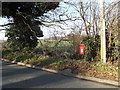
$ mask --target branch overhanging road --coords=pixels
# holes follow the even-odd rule
[[[33,69],[24,67],[23,66],[19,66],[15,64],[12,64],[3,62],[2,65],[2,88],[117,88],[117,87],[109,85],[107,85],[99,83],[89,81],[85,80],[83,80],[71,77],[64,76],[59,74],[55,74],[40,70]]]

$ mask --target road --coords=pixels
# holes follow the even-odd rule
[[[2,63],[2,88],[116,88],[116,87],[109,85],[107,85],[99,83],[89,81],[76,78],[66,76],[59,74],[55,74],[40,70],[33,69],[24,67],[23,66],[19,66],[15,64],[5,63],[6,62]]]

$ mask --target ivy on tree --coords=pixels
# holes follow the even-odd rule
[[[26,47],[30,49],[31,47],[31,49],[35,47],[36,47],[37,43],[38,37],[43,37],[43,33],[40,28],[39,25],[42,25],[42,22],[37,19],[38,18],[41,16],[44,16],[44,13],[48,12],[48,11],[56,8],[57,6],[58,8],[59,3],[57,2],[38,2],[40,3],[36,2],[3,2],[2,5],[3,10],[2,11],[2,17],[13,18],[13,23],[8,24],[10,28],[7,31],[6,35],[8,38],[8,42],[10,42],[10,46],[12,47],[16,47],[20,49],[22,49]]]

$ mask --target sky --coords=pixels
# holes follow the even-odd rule
[[[5,37],[5,31],[4,30],[0,30],[0,40],[7,40],[7,37]],[[5,18],[1,18],[0,16],[0,25],[3,25],[8,23],[7,19]],[[6,28],[0,27],[0,29],[4,29]]]
[[[72,31],[68,28],[71,28],[73,26],[71,22],[65,22],[69,24],[69,26],[65,25],[61,25],[62,27],[66,29],[67,30],[61,30],[61,28],[57,27],[54,28],[56,29],[51,28],[47,28],[43,26],[42,28],[41,26],[42,32],[43,30],[44,37],[43,37],[40,39],[47,38],[53,36],[53,31],[55,35],[56,34],[58,36],[63,36],[68,34]],[[71,15],[72,13],[72,16],[76,16],[80,15],[76,12],[75,12],[74,8],[73,8],[66,4],[62,2],[61,2],[59,6],[61,6],[57,9],[55,10],[63,10],[63,12],[65,7],[65,11],[67,8],[68,10],[66,14]],[[7,37],[5,37],[5,31],[1,30],[3,31],[0,30],[0,40],[7,40]],[[7,19],[5,18],[0,18],[0,25],[2,25],[8,23]],[[79,0],[65,0],[68,1],[77,2],[77,4]],[[115,0],[113,0],[105,0],[105,2],[111,2]],[[88,0],[81,0],[85,2],[90,1]],[[0,27],[0,29],[5,29],[1,27]],[[49,14],[50,13],[52,12],[48,12],[48,16]],[[65,19],[65,17],[61,17],[64,19]],[[95,1],[99,1],[101,0],[97,0]],[[78,23],[79,25],[79,22],[75,22]],[[53,18],[55,18],[54,15]],[[57,28],[57,32],[56,30]],[[56,17],[57,19],[57,16]]]
[[[66,29],[67,30],[62,31],[60,28],[56,27],[54,28],[58,30],[57,31],[52,28],[49,28],[42,26],[41,29],[43,32],[44,37],[41,37],[40,39],[52,37],[50,36],[53,36],[53,31],[55,35],[56,34],[58,36],[62,36],[66,35],[70,33],[70,30],[67,28],[70,28],[71,24],[72,23],[66,22],[69,23],[69,26],[62,25],[62,27]],[[59,8],[59,10],[60,12],[61,10],[61,14],[63,9],[63,11],[67,9],[69,10],[67,12],[70,14],[71,13],[75,15],[77,15],[73,13],[76,13],[72,11],[76,11],[68,5],[62,2],[59,4],[59,6],[60,7],[56,9],[56,13]],[[5,36],[5,31],[0,31],[0,40],[6,40],[7,38]],[[8,23],[7,19],[5,18],[0,18],[0,25],[2,25]],[[54,15],[53,16],[52,15],[53,19],[57,19],[58,17]],[[51,13],[51,11],[46,14],[51,15],[48,13]],[[65,19],[65,17],[62,17],[62,19]],[[0,29],[5,29],[1,27],[0,27]],[[76,2],[77,0],[74,1]]]

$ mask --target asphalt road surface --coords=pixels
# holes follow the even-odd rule
[[[45,71],[39,70],[28,68],[21,66],[19,66],[15,64],[5,63],[6,62],[2,63],[2,88],[116,88],[116,87],[109,85],[107,85],[99,83],[89,81],[76,78],[65,76],[63,75],[50,73]]]

